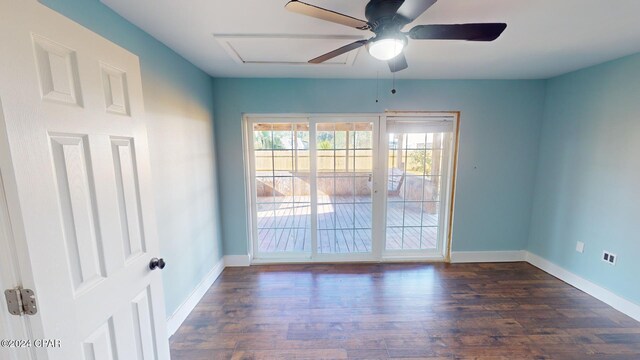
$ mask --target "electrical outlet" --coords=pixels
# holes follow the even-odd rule
[[[585,246],[584,242],[578,241],[576,245],[576,251],[580,253],[582,253],[584,252],[584,248]]]
[[[603,254],[602,260],[612,265],[615,265],[617,260],[617,255],[606,251],[604,251]]]

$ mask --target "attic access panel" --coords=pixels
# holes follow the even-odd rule
[[[213,34],[215,38],[233,60],[241,64],[269,64],[292,65],[302,65],[317,66],[308,64],[309,60],[341,46],[363,38],[359,36],[325,35],[256,34],[244,34],[240,35],[226,34]],[[337,57],[324,63],[325,65],[342,66],[352,66],[359,52],[354,51]]]

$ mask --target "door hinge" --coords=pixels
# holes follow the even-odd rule
[[[8,310],[10,314],[18,316],[23,315],[35,315],[37,312],[37,308],[36,299],[34,291],[29,289],[16,288],[12,289],[5,290],[5,297],[7,304]]]

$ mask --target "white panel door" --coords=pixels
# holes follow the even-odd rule
[[[3,103],[5,132],[11,153],[13,191],[17,194],[24,237],[16,241],[26,244],[21,254],[29,261],[21,263],[24,287],[35,289],[39,304],[39,314],[31,319],[35,337],[61,340],[61,347],[38,350],[40,359],[124,359],[128,360],[169,359],[162,285],[160,273],[149,269],[150,259],[159,255],[151,184],[139,62],[136,56],[32,0],[0,0],[0,99]]]

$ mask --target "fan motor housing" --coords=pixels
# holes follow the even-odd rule
[[[398,15],[397,12],[401,5],[403,4],[404,0],[371,0],[367,5],[365,9],[365,15],[367,20],[371,27],[371,30],[376,33],[383,32],[394,32],[399,31],[402,27],[410,22],[410,20]]]

